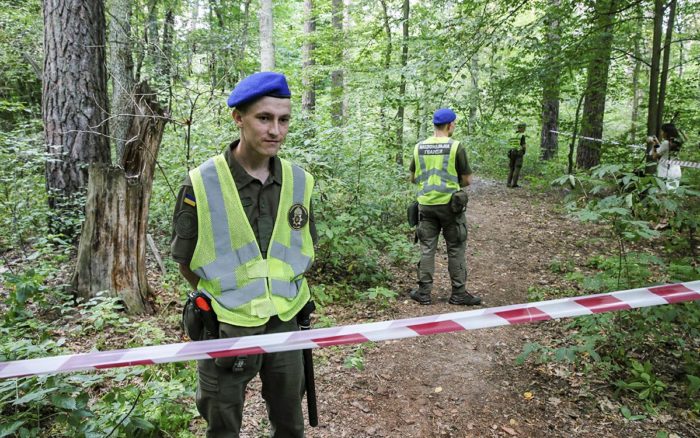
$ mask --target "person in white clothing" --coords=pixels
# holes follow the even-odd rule
[[[676,164],[671,164],[669,160],[676,157],[677,149],[675,146],[680,141],[678,131],[674,124],[670,123],[666,123],[661,126],[661,136],[662,140],[660,144],[657,138],[652,136],[653,145],[651,153],[652,158],[658,161],[657,170],[657,177],[662,178],[666,181],[666,187],[672,190],[679,187],[681,176],[681,167]]]

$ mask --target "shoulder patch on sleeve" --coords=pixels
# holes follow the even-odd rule
[[[176,218],[175,223],[175,231],[178,237],[184,239],[191,239],[197,236],[197,227],[198,227],[196,214],[190,211],[184,210],[179,212]]]
[[[183,201],[184,203],[189,205],[193,207],[196,207],[196,200],[193,194],[187,193],[184,198]]]

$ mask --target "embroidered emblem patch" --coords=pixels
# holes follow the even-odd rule
[[[301,204],[293,204],[289,210],[288,215],[288,220],[289,224],[294,230],[298,230],[307,224],[309,216],[307,209]]]

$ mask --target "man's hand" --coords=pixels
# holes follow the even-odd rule
[[[466,175],[462,174],[464,175],[460,175],[460,187],[465,187],[470,185],[472,181],[472,174]]]
[[[188,264],[179,263],[179,270],[181,274],[189,283],[193,290],[197,289],[199,278],[189,267]]]

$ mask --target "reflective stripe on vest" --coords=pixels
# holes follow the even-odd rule
[[[263,324],[274,314],[286,321],[291,319],[306,302],[310,295],[303,275],[313,262],[313,248],[308,223],[308,216],[313,178],[300,168],[282,159],[282,186],[277,216],[266,259],[262,255],[240,200],[234,179],[222,154],[209,160],[190,173],[195,196],[199,200],[197,207],[199,229],[197,246],[190,265],[194,273],[200,277],[198,287],[207,291],[213,299],[212,305],[221,321],[236,325],[255,326]],[[292,206],[300,204],[307,213],[306,222],[300,229],[293,229],[287,218]]]
[[[423,205],[440,205],[449,203],[452,193],[460,189],[456,167],[456,153],[459,143],[450,139],[446,142],[439,138],[432,137],[416,145],[414,152],[414,160],[416,165],[415,182],[422,185],[417,195],[418,202]]]
[[[509,140],[509,144],[511,148],[519,149],[521,146],[521,141],[522,137],[526,134],[518,132]]]

